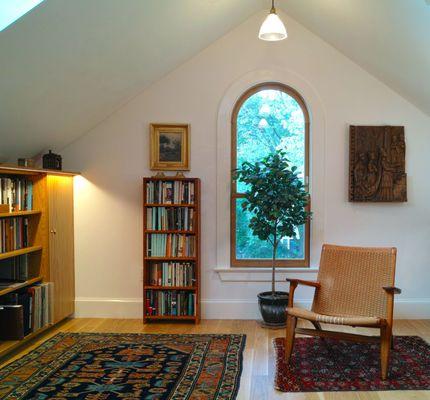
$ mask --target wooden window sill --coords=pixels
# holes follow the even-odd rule
[[[229,267],[223,268],[219,267],[214,269],[218,274],[222,281],[231,282],[271,282],[271,267]],[[306,274],[308,279],[310,274],[315,274],[315,279],[319,269],[315,267],[307,267],[293,268],[295,267],[285,268],[280,267],[276,269],[276,282],[285,282],[286,278],[291,278],[300,277],[301,274]]]

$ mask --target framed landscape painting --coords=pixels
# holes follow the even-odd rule
[[[150,169],[153,170],[162,170],[169,171],[174,170],[181,171],[190,169],[189,160],[190,136],[190,126],[187,124],[151,124],[150,127],[151,132]]]

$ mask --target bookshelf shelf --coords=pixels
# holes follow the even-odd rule
[[[196,261],[197,259],[197,257],[171,257],[166,256],[162,257],[144,257],[145,260],[151,261]]]
[[[194,235],[195,233],[195,231],[183,230],[151,230],[147,229],[146,232],[146,234],[157,233],[174,233],[179,234]]]
[[[34,246],[26,247],[21,249],[3,253],[0,253],[0,260],[1,260],[18,256],[35,252],[42,250],[43,247],[40,245],[36,245],[38,246]]]
[[[0,218],[10,218],[23,216],[40,215],[41,213],[41,211],[35,210],[31,210],[29,211],[21,211],[5,213],[0,213]]]
[[[197,206],[194,204],[171,204],[153,203],[148,203],[144,205],[146,206],[144,207],[159,207],[172,208],[181,207],[190,208],[194,208]]]
[[[51,324],[41,328],[36,331],[31,333],[24,337],[24,339],[20,340],[15,340],[1,341],[0,344],[0,358],[4,357],[6,355],[11,352],[27,343],[36,337],[49,329],[53,327],[53,325]]]
[[[65,171],[45,169],[29,167],[25,167],[4,163],[0,163],[0,174],[17,175],[26,175],[30,176],[41,175],[39,176],[54,175],[72,177],[80,174],[79,172]]]
[[[200,319],[200,182],[198,178],[155,177],[143,179],[143,224],[144,228],[143,243],[144,252],[143,273],[144,322],[163,320],[171,321],[180,320],[198,323]],[[189,315],[163,315],[160,304],[172,314],[191,314]],[[191,230],[183,229],[159,229],[160,226],[172,227],[191,228]],[[156,254],[173,254],[181,256],[150,256],[152,250]],[[189,283],[189,278],[193,279],[194,286],[177,286]],[[175,286],[164,285],[167,282],[175,284]],[[161,210],[175,208],[179,211]],[[188,207],[194,211],[182,210]],[[154,277],[154,273],[161,274]],[[160,223],[161,218],[165,223]]]
[[[193,291],[197,290],[197,287],[189,286],[158,286],[148,285],[143,287],[145,288],[143,289],[150,290],[170,290]]]
[[[150,320],[189,320],[198,321],[198,318],[195,316],[179,316],[161,315],[157,315],[153,316],[146,316],[145,319]]]
[[[38,276],[38,277],[33,278],[21,283],[16,283],[6,288],[3,289],[2,290],[0,286],[0,296],[10,293],[25,287],[42,281],[43,277],[42,276]]]

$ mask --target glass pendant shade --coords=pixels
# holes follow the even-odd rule
[[[274,9],[272,8],[271,12],[266,18],[261,26],[258,37],[262,40],[269,41],[279,41],[287,38],[287,33],[286,28]]]

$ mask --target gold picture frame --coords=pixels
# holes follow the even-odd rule
[[[190,170],[190,164],[189,160],[190,156],[190,124],[166,124],[150,123],[150,169],[164,171],[186,171]]]

